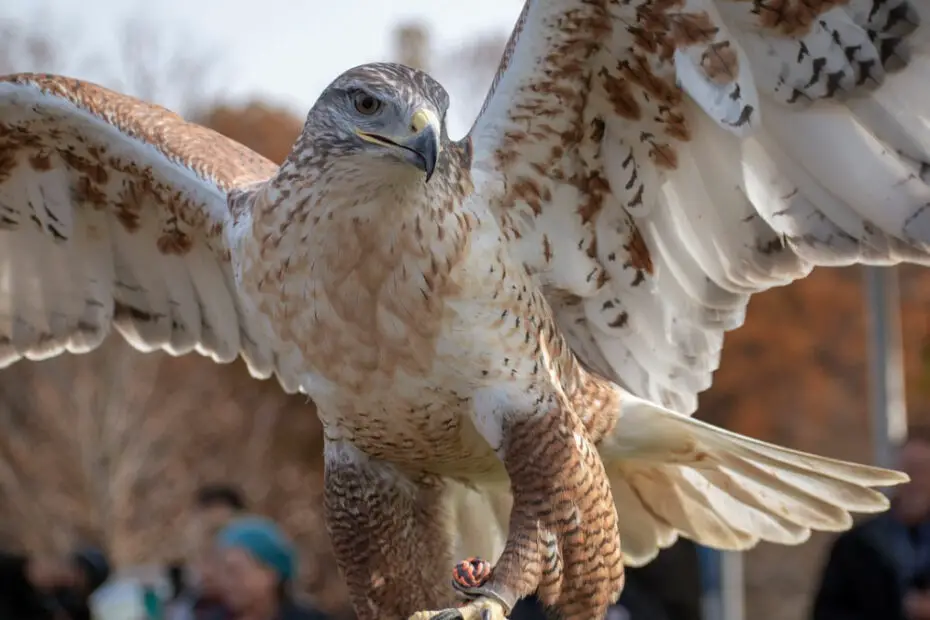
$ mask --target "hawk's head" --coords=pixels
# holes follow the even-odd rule
[[[345,72],[326,88],[308,115],[305,135],[312,136],[314,152],[328,158],[344,156],[367,157],[396,166],[413,166],[424,172],[426,180],[430,179],[448,140],[444,125],[444,121],[449,101],[448,94],[441,85],[425,73],[402,65],[390,63],[373,63],[356,67]]]

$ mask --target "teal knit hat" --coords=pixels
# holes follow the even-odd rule
[[[238,548],[247,552],[261,563],[277,572],[281,580],[286,582],[292,579],[296,570],[296,555],[293,544],[283,531],[272,521],[263,517],[251,516],[234,519],[217,534],[217,544],[222,549]]]

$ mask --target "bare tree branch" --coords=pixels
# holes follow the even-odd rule
[[[432,48],[432,42],[425,25],[418,22],[410,22],[399,25],[393,32],[393,58],[400,63],[429,72],[442,82],[453,95],[461,95],[454,98],[450,111],[456,119],[470,124],[479,111],[497,68],[507,40],[506,33],[491,33],[468,42],[454,49],[437,51]]]

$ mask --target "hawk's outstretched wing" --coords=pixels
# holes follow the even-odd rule
[[[472,130],[476,167],[489,172],[481,192],[498,210],[502,224],[529,268],[539,275],[562,328],[580,358],[638,395],[686,413],[694,412],[697,394],[710,386],[726,330],[741,326],[750,294],[803,277],[816,265],[891,264],[901,261],[930,262],[930,5],[916,0],[753,0],[527,1],[486,104]]]
[[[271,176],[278,167],[245,147],[210,130],[187,122],[169,111],[85,82],[56,76],[24,74],[0,78],[0,369],[22,358],[43,359],[65,351],[86,352],[98,346],[114,325],[133,347],[146,351],[161,349],[177,356],[194,350],[226,363],[241,353],[256,376],[267,377],[276,372],[289,392],[296,388],[282,376],[271,351],[247,321],[237,296],[225,236],[234,215],[227,204],[228,193]]]

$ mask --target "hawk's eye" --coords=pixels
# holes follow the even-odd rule
[[[354,95],[353,99],[355,108],[359,113],[368,116],[373,115],[381,109],[382,103],[380,100],[369,94],[364,92],[359,92]]]

